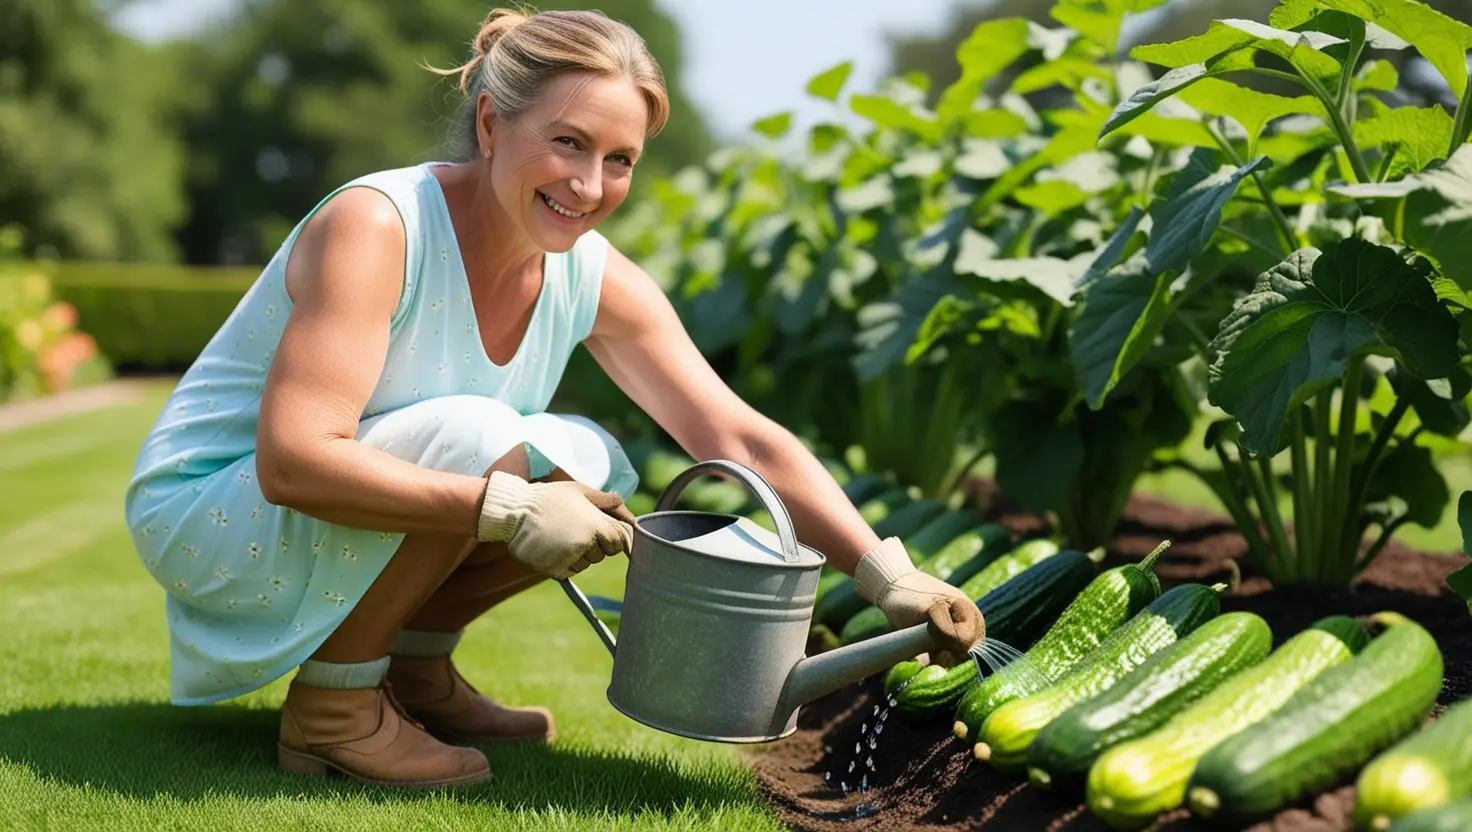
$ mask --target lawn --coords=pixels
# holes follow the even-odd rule
[[[545,703],[557,714],[560,738],[551,748],[486,747],[496,775],[492,783],[451,792],[386,791],[287,776],[274,768],[279,706],[287,679],[239,700],[200,709],[169,705],[163,594],[137,561],[122,519],[121,498],[137,449],[169,390],[162,384],[141,402],[0,434],[0,626],[6,634],[0,654],[0,829],[388,829],[621,829],[708,828],[781,829],[758,796],[735,747],[679,739],[645,728],[615,712],[604,698],[612,660],[555,584],[544,585],[498,608],[471,627],[457,657],[471,679],[509,703]],[[579,582],[587,591],[617,594],[622,586],[622,558],[590,569]]]

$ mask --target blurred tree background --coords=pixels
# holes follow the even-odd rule
[[[459,101],[454,79],[432,75],[422,66],[453,67],[469,57],[469,42],[490,5],[479,0],[254,0],[242,4],[234,20],[205,37],[149,47],[109,27],[108,13],[119,6],[88,0],[0,0],[0,220],[26,228],[26,254],[71,259],[231,265],[264,263],[301,216],[334,187],[364,172],[442,158],[444,130]],[[640,31],[667,75],[675,115],[667,131],[649,144],[651,153],[636,188],[704,157],[711,147],[707,127],[680,85],[681,45],[677,26],[649,0],[541,0],[537,9],[596,7]]]

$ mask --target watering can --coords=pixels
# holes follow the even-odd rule
[[[635,721],[664,732],[701,740],[734,743],[769,742],[794,733],[799,707],[853,682],[936,647],[924,623],[811,657],[804,655],[824,555],[798,543],[791,519],[770,484],[752,469],[729,460],[699,462],[676,477],[663,492],[653,511],[636,519],[628,566],[623,610],[617,638],[596,615],[589,601],[570,579],[560,583],[614,657],[607,697],[614,708]],[[736,479],[755,495],[775,523],[776,535],[745,518],[727,514],[672,510],[682,490],[698,476],[719,473]]]

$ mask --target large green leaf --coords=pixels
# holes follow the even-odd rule
[[[1391,495],[1401,498],[1406,504],[1405,512],[1409,521],[1426,528],[1434,527],[1440,522],[1450,497],[1445,479],[1438,470],[1428,447],[1402,442],[1383,458],[1376,470],[1375,487],[1370,494],[1371,501],[1383,495]]]
[[[850,76],[853,66],[852,61],[845,61],[818,74],[809,81],[806,88],[807,93],[815,97],[832,101],[836,101],[843,87]]]
[[[936,110],[943,121],[949,122],[962,118],[973,108],[986,82],[1029,50],[1029,24],[1025,18],[1006,18],[986,21],[978,25],[955,52],[961,71],[960,77],[942,93]]]
[[[884,95],[854,95],[849,98],[850,106],[854,113],[869,120],[880,127],[908,130],[929,141],[937,141],[940,134],[940,125],[934,118],[920,111],[917,105],[907,105]]]
[[[1011,92],[1021,96],[1057,85],[1075,91],[1080,90],[1085,80],[1092,79],[1107,82],[1113,80],[1109,68],[1097,62],[1080,58],[1060,58],[1035,65],[1019,74],[1013,81]]]
[[[1049,13],[1053,18],[1099,46],[1109,55],[1116,54],[1121,29],[1127,15],[1142,13],[1162,4],[1166,0],[1061,0],[1052,6]]]
[[[1472,422],[1464,399],[1472,386],[1472,379],[1462,367],[1457,367],[1450,379],[1436,380],[1435,384],[1403,372],[1395,372],[1390,375],[1390,380],[1396,395],[1410,403],[1421,423],[1432,433],[1444,436],[1456,436]]]
[[[1198,150],[1192,156],[1186,168],[1177,174],[1166,200],[1158,202],[1151,209],[1153,227],[1146,250],[1150,270],[1157,274],[1181,269],[1207,245],[1219,224],[1223,206],[1230,200],[1242,180],[1255,171],[1270,166],[1266,157],[1258,157],[1238,169],[1228,166],[1212,170],[1210,152]]]
[[[957,274],[968,274],[1001,283],[1024,282],[1064,306],[1072,306],[1074,282],[1082,271],[1079,259],[1069,260],[1047,257],[1034,258],[959,260],[954,264]]]
[[[1169,317],[1169,276],[1150,269],[1146,253],[1140,252],[1089,283],[1087,289],[1081,292],[1069,338],[1070,348],[1080,385],[1090,406],[1098,409],[1124,375],[1147,353]]]
[[[903,361],[931,310],[940,299],[957,291],[960,287],[954,275],[938,267],[920,276],[909,278],[889,297],[862,307],[856,316],[860,329],[855,338],[859,351],[852,364],[861,381],[870,381],[895,364]]]
[[[757,132],[771,139],[779,139],[789,131],[792,120],[792,112],[784,111],[760,119],[753,123],[752,129]]]
[[[1069,484],[1076,476],[1084,460],[1085,448],[1076,422],[1060,422],[1056,413],[1039,403],[1015,400],[1004,403],[989,421],[999,489],[1025,509],[1039,512],[1056,508]]]
[[[1145,216],[1143,211],[1137,206],[1132,206],[1128,214],[1100,249],[1076,283],[1078,290],[1086,290],[1091,283],[1117,264],[1130,249],[1130,245],[1141,221]]]
[[[1099,139],[1145,114],[1159,102],[1168,98],[1187,87],[1208,77],[1210,73],[1204,63],[1193,63],[1172,69],[1153,82],[1139,87],[1117,106],[1100,130]]]
[[[1312,5],[1353,15],[1382,28],[1414,46],[1438,71],[1447,82],[1454,95],[1461,97],[1467,80],[1466,52],[1472,48],[1472,27],[1440,12],[1419,0],[1312,0],[1311,4],[1300,1],[1275,12],[1274,25],[1282,25],[1277,21],[1304,20],[1302,7]]]
[[[1237,418],[1244,427],[1242,445],[1254,454],[1271,454],[1281,449],[1285,414],[1343,376],[1350,359],[1374,353],[1395,358],[1410,373],[1429,379],[1447,377],[1457,360],[1457,326],[1450,313],[1438,302],[1429,280],[1429,268],[1423,261],[1408,265],[1394,250],[1350,237],[1319,250],[1303,248],[1259,277],[1253,291],[1239,302],[1223,322],[1209,349],[1208,391],[1211,402]]]
[[[1451,141],[1454,121],[1440,105],[1433,105],[1425,108],[1400,107],[1372,117],[1357,120],[1352,127],[1355,144],[1362,148],[1395,145],[1396,152],[1388,177],[1396,180],[1408,173],[1418,172],[1434,161],[1444,158]]]
[[[1248,137],[1247,155],[1255,155],[1258,138],[1270,122],[1288,115],[1301,114],[1324,115],[1324,109],[1318,99],[1310,95],[1294,97],[1281,96],[1257,91],[1215,78],[1205,78],[1178,93],[1178,98],[1182,101],[1205,114],[1230,117],[1243,127]]]
[[[1472,491],[1463,491],[1458,500],[1458,521],[1463,541],[1462,550],[1464,554],[1472,554]],[[1447,584],[1451,589],[1468,602],[1469,611],[1472,611],[1472,563],[1458,570],[1448,577]]]
[[[1203,64],[1212,70],[1234,70],[1249,69],[1252,62],[1243,60],[1235,54],[1248,50],[1266,51],[1281,58],[1327,87],[1336,82],[1341,63],[1321,50],[1344,43],[1342,38],[1315,31],[1294,32],[1264,25],[1251,20],[1225,19],[1214,21],[1205,33],[1169,43],[1137,46],[1129,53],[1136,59],[1172,68]]]

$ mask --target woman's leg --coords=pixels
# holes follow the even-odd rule
[[[399,717],[400,704],[387,694],[384,684],[390,664],[387,654],[406,623],[477,547],[477,540],[444,535],[409,534],[353,610],[302,667],[289,686],[283,710],[278,758],[280,767],[297,773],[320,774],[333,770],[378,784],[438,786],[488,779],[489,765],[481,752],[444,744],[415,724]],[[497,470],[526,475],[526,453],[519,446],[491,465],[485,475]]]

